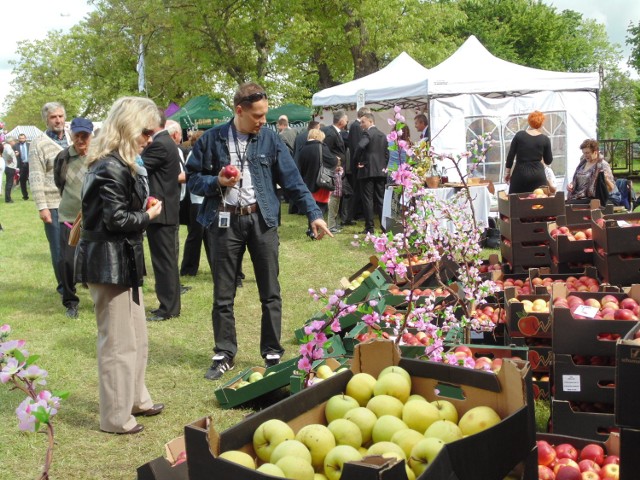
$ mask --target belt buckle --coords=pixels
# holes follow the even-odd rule
[[[246,215],[250,214],[250,206],[248,205],[246,206],[240,206],[239,208],[240,210],[239,215],[243,216]]]

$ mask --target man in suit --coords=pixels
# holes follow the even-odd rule
[[[325,134],[325,138],[324,142],[328,147],[332,154],[334,154],[340,160],[342,165],[346,165],[346,153],[347,149],[341,134],[342,130],[347,126],[348,118],[344,110],[338,110],[333,113],[333,124],[322,129]]]
[[[277,127],[280,137],[284,142],[287,146],[291,155],[293,155],[295,139],[296,138],[297,132],[289,126],[288,116],[282,114],[277,121]]]
[[[365,222],[365,228],[363,234],[374,232],[374,213],[381,221],[386,179],[386,170],[389,156],[387,136],[375,127],[373,114],[365,113],[360,120],[363,133],[355,152],[354,159],[357,170],[357,178],[360,185]]]
[[[418,114],[414,119],[414,125],[419,135],[419,139],[420,141],[424,140],[428,142],[430,139],[430,135],[427,117],[425,114]]]
[[[350,164],[343,165],[345,172],[346,179],[353,191],[353,193],[350,198],[343,197],[341,208],[341,216],[343,220],[343,225],[354,225],[356,214],[361,207],[361,196],[359,184],[357,181],[357,166],[354,161],[355,153],[363,132],[360,121],[363,115],[372,111],[367,107],[361,107],[357,113],[357,119],[353,122],[349,128],[348,141],[348,147],[350,151],[351,159]]]
[[[27,183],[29,178],[29,165],[28,161],[29,145],[27,142],[27,138],[25,134],[19,134],[18,141],[13,147],[17,159],[20,178],[20,184],[23,200],[27,200],[29,199],[27,187]]]
[[[142,158],[148,174],[150,194],[163,202],[162,213],[147,227],[147,235],[156,285],[155,286],[159,307],[146,319],[150,321],[163,321],[180,315],[181,305],[180,297],[181,289],[178,265],[178,245],[179,211],[181,187],[179,177],[181,173],[178,147],[165,127],[167,118],[159,108],[161,119],[160,125],[152,134],[153,141],[142,151]]]

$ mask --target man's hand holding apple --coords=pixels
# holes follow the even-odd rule
[[[241,177],[241,173],[238,168],[232,165],[227,165],[221,169],[218,176],[218,181],[221,186],[228,187],[233,187],[240,181]]]

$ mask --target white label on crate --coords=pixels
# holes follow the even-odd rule
[[[597,314],[599,310],[598,308],[586,305],[580,305],[574,310],[574,314],[583,316],[589,318],[594,318],[596,314]]]
[[[563,392],[581,392],[581,383],[579,375],[562,375],[563,385]]]
[[[633,226],[633,225],[624,220],[617,220],[617,223],[619,227],[629,227]]]

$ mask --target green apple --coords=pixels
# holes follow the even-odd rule
[[[382,378],[385,375],[389,373],[397,373],[405,377],[408,382],[411,383],[411,377],[408,372],[404,369],[398,366],[388,366],[381,371],[378,376],[378,379]]]
[[[413,446],[409,460],[409,465],[413,471],[416,477],[421,477],[420,476],[428,466],[436,457],[445,445],[443,441],[437,438],[425,438]]]
[[[387,441],[381,441],[373,444],[367,451],[367,455],[378,455],[382,456],[389,453],[395,453],[397,458],[404,460],[407,458],[404,451],[399,446],[394,443]]]
[[[384,415],[392,415],[402,419],[402,413],[404,406],[402,402],[395,397],[387,395],[379,395],[374,397],[367,403],[366,407],[374,413],[379,418]]]
[[[294,439],[295,435],[290,426],[281,420],[277,419],[271,419],[262,423],[256,430],[253,437],[253,446],[258,458],[264,462],[269,462],[272,453],[276,446],[285,441]]]
[[[334,373],[330,366],[326,365],[320,365],[316,370],[316,376],[323,379],[329,378],[330,376],[334,375]]]
[[[467,411],[460,419],[458,423],[463,435],[466,436],[475,434],[493,426],[501,422],[501,418],[491,407],[485,406],[477,406]]]
[[[262,379],[263,378],[263,374],[261,372],[255,371],[248,377],[248,382],[251,383],[253,383]]]
[[[436,400],[430,403],[435,406],[439,411],[440,419],[444,420],[448,420],[452,422],[457,424],[459,418],[457,410],[454,404],[446,400]]]
[[[336,446],[334,435],[330,429],[323,425],[319,424],[313,424],[305,426],[297,432],[295,439],[305,445],[311,454],[312,462],[311,462],[315,470],[322,469],[325,456],[330,450]]]
[[[383,441],[390,441],[393,435],[398,431],[408,428],[406,424],[400,419],[391,415],[380,416],[374,425],[372,432],[372,441],[375,443]]]
[[[416,480],[416,476],[412,469],[410,467],[407,460],[407,462],[405,464],[405,469],[407,476],[407,480]]]
[[[245,467],[251,469],[255,469],[256,467],[254,459],[248,454],[244,452],[236,450],[230,450],[220,454],[218,457]]]
[[[376,380],[372,375],[365,373],[357,373],[351,378],[347,384],[345,392],[348,395],[356,399],[361,407],[365,407],[367,403],[373,396],[373,390]]]
[[[358,402],[353,398],[347,395],[339,394],[331,397],[327,402],[325,409],[325,413],[327,424],[338,418],[343,418],[345,413],[350,410],[360,406]]]
[[[288,479],[303,480],[314,480],[314,470],[310,463],[301,458],[294,455],[288,455],[283,457],[276,462],[276,466],[281,469],[284,474],[283,477]]]
[[[409,458],[413,446],[421,440],[425,438],[423,434],[415,430],[410,429],[406,429],[395,432],[390,441],[395,444],[401,448],[405,454],[405,458]]]
[[[310,451],[307,448],[302,442],[295,440],[286,440],[277,446],[276,446],[273,451],[270,458],[270,462],[277,464],[280,459],[286,456],[294,456],[306,460],[311,466],[312,459]]]
[[[284,477],[285,475],[283,471],[276,465],[271,463],[264,463],[264,464],[257,468],[257,471],[273,476],[278,477]]]
[[[371,271],[367,270],[366,270],[361,273],[361,274],[362,277],[366,278],[370,276],[371,275]]]
[[[243,380],[237,384],[237,389],[242,388],[250,384],[250,382]]]
[[[418,400],[427,402],[426,398],[424,396],[417,394],[413,394],[408,397],[407,402],[414,400]]]
[[[339,480],[342,474],[344,464],[351,461],[360,461],[362,457],[361,453],[356,449],[348,445],[338,445],[329,452],[325,458],[324,467],[324,472],[328,480]]]
[[[383,376],[379,377],[374,386],[374,396],[385,395],[389,395],[399,399],[403,403],[408,399],[411,389],[411,379],[407,380],[403,375],[393,372],[389,372]]]
[[[349,368],[347,367],[341,367],[336,370],[336,373],[338,373],[349,370]],[[321,475],[323,474],[319,474],[317,475]]]
[[[364,407],[359,407],[345,412],[344,418],[356,424],[361,431],[362,439],[362,444],[368,444],[371,440],[372,431],[377,419],[376,415],[370,410]]]
[[[446,420],[439,420],[435,422],[425,431],[424,436],[428,438],[433,437],[441,439],[443,442],[448,443],[461,439],[463,436],[461,429],[453,422]]]
[[[317,473],[317,471],[314,475],[313,479],[316,480],[328,480],[326,476],[322,473]]]
[[[414,399],[406,403],[403,408],[402,419],[410,428],[419,432],[424,433],[429,426],[434,422],[440,419],[439,410],[433,405],[427,402]]]
[[[328,426],[328,428],[335,438],[336,445],[349,445],[357,449],[362,445],[362,435],[359,427],[354,423],[346,419],[342,418],[331,421]]]

